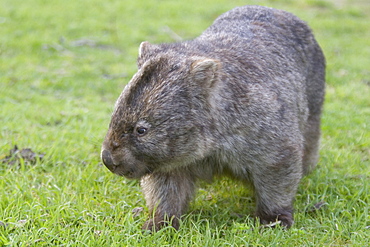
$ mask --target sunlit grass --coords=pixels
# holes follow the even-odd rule
[[[153,43],[168,42],[196,37],[220,14],[236,6],[248,3],[241,0],[223,1],[136,1],[82,1],[3,0],[0,5],[0,159],[5,158],[16,144],[20,149],[30,147],[36,154],[45,154],[44,158],[34,164],[9,165],[0,162],[0,246],[368,246],[370,237],[370,218],[369,213],[370,195],[370,30],[370,3],[361,0],[345,1],[306,0],[292,1],[248,1],[249,4],[259,4],[284,9],[294,13],[309,23],[325,53],[327,60],[327,90],[322,130],[321,158],[317,169],[301,182],[295,204],[295,224],[290,230],[261,228],[252,216],[254,207],[253,194],[239,183],[226,179],[217,180],[212,185],[202,184],[178,232],[169,227],[151,235],[140,230],[147,216],[144,199],[137,181],[129,181],[112,174],[100,163],[99,152],[115,100],[136,69],[137,50],[141,41],[147,40]],[[133,209],[144,206],[144,211],[135,217]],[[311,209],[320,201],[324,205],[316,211]]]

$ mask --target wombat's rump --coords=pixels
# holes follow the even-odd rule
[[[320,118],[324,95],[325,73],[325,59],[308,26],[292,14],[271,8],[256,6],[246,6],[236,8],[222,15],[200,36],[193,40],[177,43],[153,45],[147,42],[141,44],[137,72],[125,88],[117,101],[102,149],[102,161],[114,173],[134,179],[140,179],[151,217],[143,227],[147,229],[158,229],[171,220],[174,227],[178,228],[178,220],[185,211],[195,191],[195,184],[198,179],[211,180],[216,174],[227,174],[237,179],[249,181],[256,191],[257,213],[263,224],[280,220],[283,225],[289,227],[293,222],[293,202],[300,179],[317,164],[320,132]]]

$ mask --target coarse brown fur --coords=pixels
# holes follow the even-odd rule
[[[216,175],[226,173],[252,184],[256,192],[257,214],[263,224],[281,220],[282,225],[289,227],[293,224],[293,202],[298,185],[303,175],[309,172],[317,163],[320,132],[320,118],[324,95],[325,73],[325,59],[308,26],[292,14],[271,8],[256,6],[245,6],[236,8],[222,15],[201,35],[193,40],[178,43],[154,45],[147,42],[141,44],[137,72],[125,88],[117,101],[102,149],[102,161],[112,172],[133,179],[140,179],[143,190],[152,218],[144,225],[145,229],[159,229],[170,221],[176,229],[179,225],[178,220],[185,211],[194,194],[198,178],[210,181]]]

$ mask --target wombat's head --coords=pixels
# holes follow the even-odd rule
[[[177,167],[187,165],[206,156],[209,151],[210,140],[207,134],[213,123],[210,111],[212,104],[210,99],[219,78],[220,64],[218,60],[181,54],[168,47],[171,45],[154,45],[144,42],[140,47],[140,53],[138,61],[139,70],[133,77],[121,94],[116,103],[107,134],[102,147],[101,156],[104,163],[112,172],[131,178],[138,178],[155,171],[168,171]]]

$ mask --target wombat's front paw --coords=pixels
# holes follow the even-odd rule
[[[179,222],[178,218],[174,217],[171,217],[173,218],[166,220],[168,219],[163,218],[159,219],[158,218],[154,218],[147,220],[144,224],[142,228],[143,230],[147,230],[155,232],[167,226],[171,226],[177,230],[179,229]]]

